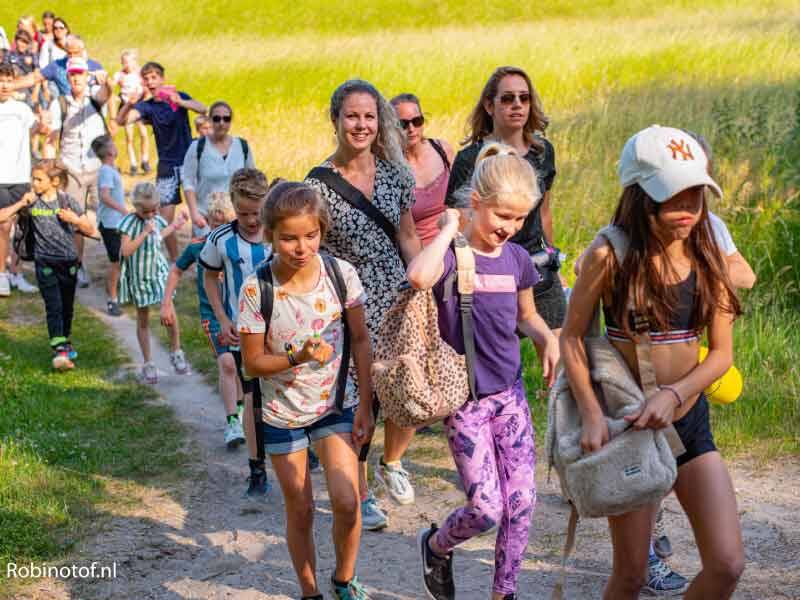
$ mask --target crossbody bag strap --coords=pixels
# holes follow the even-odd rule
[[[457,287],[459,294],[459,309],[464,340],[464,345],[470,392],[472,399],[477,400],[475,372],[476,355],[475,344],[473,314],[473,305],[475,282],[475,260],[473,252],[463,235],[458,233],[454,239],[453,247],[456,259]]]
[[[312,169],[306,177],[317,179],[333,190],[352,206],[366,215],[383,231],[392,244],[397,248],[397,229],[389,220],[373,203],[366,199],[363,193],[330,168],[318,166]]]
[[[350,333],[346,315],[347,288],[342,271],[336,259],[328,254],[321,253],[326,272],[333,284],[339,301],[341,305],[341,315],[343,330],[343,346],[339,371],[337,377],[337,384],[335,402],[337,410],[343,413],[344,407],[344,399],[349,368],[350,360]]]
[[[270,261],[266,261],[256,269],[257,279],[259,284],[261,301],[260,309],[265,325],[265,339],[268,334],[273,309],[274,295],[274,290]],[[253,408],[258,461],[264,461],[265,457],[264,444],[264,431],[262,409],[263,404],[260,384],[260,380],[256,377],[253,393]]]
[[[429,143],[430,143],[432,148],[435,150],[442,160],[448,172],[451,170],[451,165],[449,159],[445,150],[440,141],[432,138],[428,138]]]

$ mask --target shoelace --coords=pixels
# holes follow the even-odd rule
[[[366,589],[361,585],[357,578],[355,575],[349,583],[345,591],[347,595],[343,597],[343,600],[369,600]]]
[[[402,488],[403,493],[407,490],[411,483],[408,481],[409,473],[402,467],[397,467],[397,468],[385,466],[383,467],[387,475],[397,487]]]
[[[663,561],[659,560],[655,566],[650,569],[651,575],[651,584],[659,584],[663,582],[672,572],[671,568]]]

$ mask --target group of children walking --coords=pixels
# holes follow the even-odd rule
[[[459,210],[449,209],[440,216],[437,233],[407,266],[406,278],[415,289],[431,289],[438,309],[440,334],[452,347],[463,347],[459,306],[448,287],[456,266],[452,242],[461,229],[475,257],[474,339],[476,396],[444,420],[445,433],[466,495],[466,504],[417,535],[422,584],[429,599],[450,600],[456,597],[453,549],[468,540],[497,526],[492,600],[514,600],[536,500],[534,431],[521,373],[519,333],[533,339],[549,386],[562,360],[583,416],[582,446],[585,452],[598,451],[610,438],[591,384],[583,338],[599,301],[605,308],[609,339],[632,365],[630,310],[651,314],[660,331],[653,333],[655,371],[662,387],[631,421],[635,428],[660,429],[674,422],[687,452],[678,458],[677,494],[691,521],[704,566],[688,590],[686,598],[730,598],[743,567],[743,550],[732,484],[712,439],[703,390],[731,366],[733,321],[740,312],[729,271],[715,242],[705,197],[707,188],[719,194],[701,144],[681,130],[651,127],[628,140],[620,164],[621,197],[612,222],[630,239],[628,257],[620,265],[600,236],[585,253],[559,341],[536,310],[532,292],[540,277],[526,249],[510,242],[542,195],[534,168],[513,148],[495,141],[482,147],[464,195],[472,212],[464,228]],[[211,234],[193,240],[171,268],[162,251],[162,241],[176,234],[189,218],[182,212],[169,225],[158,213],[160,194],[153,183],[136,183],[128,211],[113,138],[104,134],[91,143],[100,162],[97,226],[111,264],[107,277],[108,313],[120,315],[120,303],[136,306],[137,334],[144,361],[142,380],[156,384],[159,370],[150,357],[149,307],[160,306],[161,323],[170,331],[171,364],[176,373],[187,372],[173,297],[182,274],[196,264],[200,323],[217,358],[226,417],[225,443],[232,448],[246,442],[252,473],[247,495],[263,496],[269,491],[263,455],[268,454],[285,500],[288,546],[304,600],[323,598],[316,576],[309,449],[313,445],[323,466],[332,508],[336,565],[329,584],[336,599],[369,598],[355,571],[361,531],[359,456],[374,432],[371,342],[365,319],[366,294],[355,265],[319,252],[332,221],[325,200],[306,183],[278,181],[269,187],[265,174],[255,168],[238,169],[230,181],[230,193],[214,193],[207,211]],[[45,305],[54,369],[72,369],[77,355],[71,336],[78,261],[76,235],[95,236],[95,229],[77,202],[63,192],[68,172],[49,159],[31,168],[31,191],[0,211],[0,224],[18,215]],[[608,519],[614,548],[613,572],[604,598],[637,598],[646,568],[655,507]],[[697,340],[707,331],[710,351],[701,366],[697,361]],[[351,359],[358,387],[348,374]],[[715,496],[713,509],[703,500]]]

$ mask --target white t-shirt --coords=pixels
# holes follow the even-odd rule
[[[120,95],[123,101],[128,102],[130,99],[139,97],[143,90],[143,85],[141,76],[139,72],[130,72],[118,71],[113,75],[112,82],[113,86],[120,86]]]
[[[18,184],[30,182],[31,166],[30,141],[30,130],[35,122],[35,117],[30,107],[19,101],[11,99],[0,103],[0,184]]]
[[[265,352],[277,355],[286,354],[286,345],[291,344],[295,353],[299,352],[307,340],[317,334],[335,349],[332,359],[324,365],[312,361],[260,380],[263,403],[263,421],[271,426],[283,428],[294,428],[306,426],[330,414],[335,408],[337,379],[341,363],[344,337],[343,319],[345,315],[334,286],[327,274],[321,257],[317,257],[320,264],[320,279],[313,290],[304,294],[287,293],[280,285],[273,288],[273,310],[265,342]],[[238,329],[239,333],[265,333],[265,324],[261,311],[261,292],[257,276],[253,274],[247,278],[241,290]],[[366,297],[355,268],[345,261],[336,259],[342,273],[346,288],[346,308],[362,305]],[[348,377],[343,408],[349,408],[357,404],[359,400],[352,382]]]
[[[709,211],[708,215],[713,235],[717,244],[725,256],[730,256],[734,254],[738,251],[736,246],[728,229],[724,222],[716,215]]]

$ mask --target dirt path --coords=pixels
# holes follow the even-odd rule
[[[246,477],[246,456],[243,449],[232,453],[221,444],[222,426],[220,399],[199,374],[172,376],[165,350],[154,341],[154,357],[162,372],[158,390],[186,426],[195,460],[185,481],[177,489],[143,489],[124,511],[117,510],[96,536],[83,543],[68,564],[117,563],[117,579],[94,581],[42,581],[27,592],[26,598],[172,600],[188,598],[282,599],[299,597],[284,538],[284,521],[281,494],[275,489],[268,503],[257,505],[240,500]],[[795,460],[760,468],[742,463],[730,465],[737,491],[747,550],[747,569],[735,597],[741,599],[800,598],[800,468]],[[417,437],[405,463],[417,486],[417,503],[410,507],[395,507],[383,496],[382,503],[390,515],[391,527],[380,533],[364,533],[357,571],[376,599],[422,599],[415,539],[417,529],[433,520],[440,520],[464,498],[456,485],[456,474],[441,434]],[[546,468],[541,460],[537,469],[538,503],[519,588],[520,598],[547,598],[556,578],[568,509],[559,497],[556,485],[547,483]],[[580,523],[577,551],[570,563],[567,596],[572,599],[598,598],[609,572],[611,549],[604,522],[596,520]],[[455,552],[458,599],[488,599],[492,574],[494,536],[485,536],[469,542]],[[666,500],[666,520],[676,554],[672,566],[689,577],[700,568],[688,523],[673,496]],[[334,567],[329,504],[322,474],[314,474],[319,578],[324,583]],[[80,303],[92,308],[139,362],[134,322],[126,317],[116,319],[105,317],[102,285],[97,280],[90,289],[80,291]],[[380,450],[383,432],[379,432],[374,445]],[[100,248],[87,249],[96,258]]]

